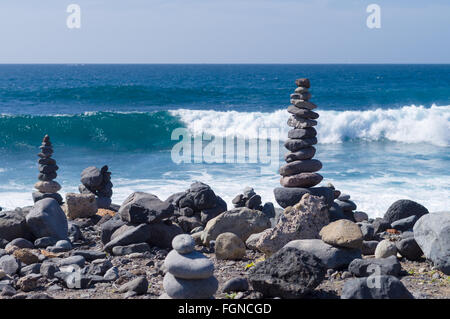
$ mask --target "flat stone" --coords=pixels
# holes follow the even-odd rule
[[[287,125],[291,127],[299,129],[302,128],[310,128],[317,125],[317,121],[300,117],[300,116],[293,115],[288,118]]]
[[[202,254],[198,252],[194,251],[190,253],[186,254],[179,254],[176,250],[172,250],[167,256],[164,263],[166,270],[173,275],[178,278],[185,279],[205,279],[213,276],[214,268],[214,264],[206,257]]]
[[[310,92],[303,92],[301,93],[295,93],[290,95],[291,100],[301,100],[308,101],[311,97],[312,96]]]
[[[302,198],[304,194],[308,193],[315,196],[323,197],[326,203],[329,208],[333,205],[333,192],[331,188],[325,187],[300,188],[283,187],[279,187],[274,189],[274,196],[277,202],[281,207],[285,208],[289,206],[293,206],[299,202]]]
[[[61,185],[57,182],[53,181],[38,181],[34,186],[35,189],[42,193],[56,193],[61,189]]]
[[[362,249],[363,235],[358,225],[357,224],[345,219],[342,219],[331,223],[321,229],[320,234],[321,237],[324,242],[334,246],[357,249]]]
[[[313,159],[311,160],[299,160],[288,163],[280,167],[279,171],[280,175],[285,176],[289,176],[301,173],[310,172],[314,172],[319,171],[322,167],[322,163],[318,160]]]
[[[415,215],[414,215],[392,222],[391,227],[402,232],[406,231],[411,230],[413,229],[414,225],[418,219],[419,218]]]
[[[34,245],[37,248],[45,248],[49,246],[54,246],[58,241],[58,239],[51,237],[43,237],[35,240]]]
[[[323,176],[317,173],[301,173],[293,175],[281,177],[280,182],[280,184],[284,187],[291,187],[308,188],[313,187],[320,183],[323,179]]]
[[[143,253],[151,250],[150,246],[146,243],[139,243],[137,244],[133,244],[125,246],[117,246],[113,247],[112,251],[113,255],[117,256],[121,256],[128,255],[135,253]]]
[[[284,158],[287,163],[292,162],[298,160],[305,160],[313,158],[315,154],[316,150],[312,145],[311,147],[303,148],[296,152],[292,152],[286,153]]]
[[[213,276],[205,279],[191,280],[177,278],[170,273],[166,273],[163,280],[163,286],[165,291],[167,295],[174,299],[209,299],[214,295],[218,288],[218,283],[217,279]]]
[[[318,106],[311,102],[299,99],[291,99],[290,103],[299,108],[303,108],[305,109],[312,110],[316,108]]]
[[[52,172],[50,173],[42,173],[38,174],[38,180],[41,181],[51,181],[57,178],[57,174],[56,172]]]
[[[315,119],[319,118],[319,114],[313,111],[307,109],[301,108],[299,108],[293,105],[290,105],[287,110],[290,113],[303,118],[315,120]]]
[[[288,150],[292,152],[296,152],[304,148],[310,147],[311,146],[317,144],[317,139],[318,138],[314,137],[313,138],[297,139],[287,139],[284,144],[284,145]]]
[[[56,200],[59,205],[61,205],[63,204],[63,200],[62,196],[58,193],[42,193],[37,191],[32,193],[32,198],[34,203],[36,203],[41,200],[46,198],[50,198]]]
[[[58,260],[56,264],[57,264],[58,267],[62,267],[67,266],[76,265],[80,267],[82,267],[84,266],[86,261],[84,257],[83,256],[75,255],[73,256],[72,256]]]
[[[357,209],[357,207],[355,203],[349,200],[345,201],[342,201],[338,199],[339,200],[335,200],[335,204],[336,202],[341,208],[344,212],[350,212]]]

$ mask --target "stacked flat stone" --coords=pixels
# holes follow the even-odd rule
[[[83,184],[79,186],[79,190],[81,194],[88,194],[93,193],[96,197],[98,209],[99,208],[109,209],[112,202],[111,198],[113,194],[113,185],[111,181],[111,172],[108,171],[108,166],[104,165],[100,170],[95,167],[89,167],[83,170],[81,174],[81,182]]]
[[[63,202],[62,196],[57,192],[61,189],[61,185],[57,182],[53,180],[56,179],[58,167],[55,160],[51,158],[53,154],[53,149],[52,144],[48,135],[46,135],[43,139],[42,145],[40,146],[41,152],[37,155],[41,158],[38,160],[39,168],[39,173],[38,177],[39,181],[34,186],[37,191],[32,193],[33,200],[36,204],[36,202],[45,198],[53,198],[61,205]]]
[[[164,294],[159,297],[162,299],[212,299],[218,288],[218,281],[214,276],[214,265],[208,258],[201,253],[194,250],[195,246],[194,240],[190,235],[182,234],[175,237],[172,242],[173,249],[167,256],[164,263],[165,270],[167,271],[163,280]]]

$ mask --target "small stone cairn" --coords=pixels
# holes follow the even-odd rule
[[[37,191],[32,193],[33,200],[36,204],[36,202],[45,198],[52,198],[56,200],[60,205],[63,203],[63,198],[58,192],[61,188],[60,184],[54,180],[57,176],[56,172],[59,168],[56,164],[55,160],[51,158],[53,153],[53,149],[52,144],[48,135],[43,138],[42,145],[40,146],[41,152],[37,155],[40,157],[38,161],[39,167],[39,173],[38,178],[39,182],[38,182],[33,186]]]
[[[111,181],[111,172],[108,171],[108,166],[104,165],[100,170],[94,166],[84,169],[81,174],[81,181],[82,185],[79,186],[79,190],[81,194],[89,194],[93,193],[97,198],[97,204],[98,208],[109,209],[112,202],[111,198],[113,194],[113,185]]]
[[[159,299],[212,299],[218,288],[218,281],[214,276],[214,263],[201,253],[194,250],[195,246],[194,238],[187,234],[182,234],[175,237],[172,242],[173,249],[167,256],[164,262],[166,273],[163,281],[163,285],[165,293]]]

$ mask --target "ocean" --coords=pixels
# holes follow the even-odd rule
[[[171,155],[172,148],[179,141],[171,139],[172,131],[182,127],[195,136],[205,134],[218,138],[236,137],[240,139],[258,138],[261,128],[278,128],[282,133],[280,138],[272,137],[270,143],[280,144],[279,160],[281,164],[285,150],[281,145],[287,134],[289,96],[295,89],[294,79],[307,76],[311,81],[312,102],[319,106],[317,158],[323,163],[323,184],[330,183],[343,192],[349,194],[360,210],[372,217],[382,216],[391,203],[399,199],[413,199],[433,211],[447,210],[450,200],[450,65],[198,65],[0,65],[0,206],[6,209],[32,205],[31,194],[38,175],[36,155],[43,136],[49,133],[55,149],[54,157],[59,167],[57,180],[63,187],[61,193],[77,192],[81,171],[88,166],[109,165],[114,186],[113,202],[120,204],[133,191],[150,192],[164,199],[173,193],[186,190],[194,180],[206,183],[231,206],[231,200],[246,186],[252,186],[265,202],[274,200],[272,189],[280,185],[277,168],[258,161],[213,163],[200,160],[184,163],[175,163]]]

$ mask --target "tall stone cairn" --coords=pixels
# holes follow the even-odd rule
[[[281,176],[280,183],[282,187],[275,189],[275,197],[277,201],[282,207],[286,207],[286,197],[298,192],[290,188],[295,188],[307,192],[322,181],[323,177],[317,172],[322,168],[322,164],[319,160],[313,159],[316,152],[314,145],[317,144],[317,132],[315,128],[319,114],[313,111],[317,107],[314,103],[310,102],[311,94],[309,91],[310,85],[309,79],[303,78],[295,80],[297,87],[294,93],[290,95],[291,103],[287,110],[291,115],[287,122],[291,128],[288,133],[288,138],[284,145],[289,152],[285,154],[285,158],[286,164],[280,167],[279,172]],[[295,201],[290,204],[295,204]]]
[[[53,153],[53,149],[52,144],[48,135],[45,136],[40,147],[41,151],[38,155],[39,159],[38,162],[39,173],[38,178],[39,180],[34,186],[37,191],[32,193],[33,200],[36,204],[36,202],[45,198],[53,198],[61,205],[63,202],[62,196],[58,192],[61,188],[60,184],[54,180],[57,176],[56,171],[60,168],[56,165],[56,161],[52,157]]]

